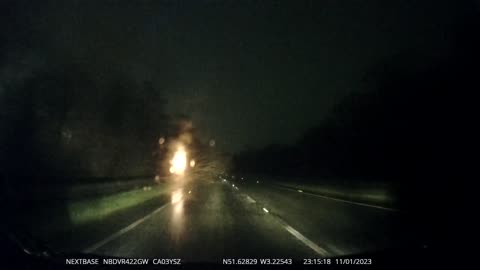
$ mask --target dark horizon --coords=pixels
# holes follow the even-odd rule
[[[55,2],[33,3],[26,1],[7,1],[2,4],[1,73],[3,84],[20,84],[36,73],[53,69],[70,70],[73,79],[91,86],[81,89],[84,96],[96,97],[92,89],[106,88],[120,78],[128,85],[140,85],[147,80],[167,100],[166,109],[171,115],[188,115],[204,141],[215,139],[218,147],[227,152],[236,152],[250,148],[259,148],[271,143],[290,144],[300,139],[309,128],[325,121],[336,104],[352,93],[370,91],[363,81],[369,72],[403,54],[422,55],[422,62],[434,62],[449,54],[455,42],[455,30],[472,11],[470,4],[445,1],[412,1],[408,5],[401,1],[370,1],[361,5],[345,4],[335,1],[318,3],[310,1],[249,1],[240,3],[233,1],[163,1],[155,2],[142,1],[134,5],[124,2]],[[412,58],[408,65],[416,65],[418,59]]]

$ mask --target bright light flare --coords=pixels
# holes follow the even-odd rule
[[[173,158],[171,161],[170,173],[179,175],[183,175],[187,166],[187,156],[186,152],[183,147],[180,146],[175,153]]]
[[[196,163],[195,160],[192,159],[190,162],[190,167],[193,167],[191,168],[195,167]]]

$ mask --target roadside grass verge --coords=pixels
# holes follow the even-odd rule
[[[100,219],[102,219],[114,213],[142,203],[159,196],[167,194],[174,189],[170,186],[167,187],[158,185],[146,186],[142,188],[110,195],[92,199],[73,201],[68,204],[68,210],[71,222],[76,226],[91,222]]]
[[[65,251],[78,251],[86,245],[91,244],[92,239],[98,239],[129,224],[136,219],[140,218],[169,201],[171,192],[178,188],[174,185],[162,183],[158,184],[154,183],[151,185],[124,191],[80,199],[76,197],[69,200],[56,198],[37,201],[32,200],[30,208],[18,213],[22,226],[38,239],[56,250]]]

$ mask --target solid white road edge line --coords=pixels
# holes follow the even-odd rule
[[[307,238],[299,232],[292,227],[286,224],[285,223],[284,227],[286,230],[305,245],[314,251],[321,256],[326,257],[330,254],[324,249],[320,247],[316,244]]]
[[[91,253],[108,243],[116,239],[127,232],[131,230],[146,220],[162,210],[166,207],[172,203],[168,203],[158,208],[147,215],[143,217],[132,223],[126,227],[118,231],[104,239],[98,242],[83,250],[84,253]]]

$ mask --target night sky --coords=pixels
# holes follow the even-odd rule
[[[228,151],[237,151],[249,147],[258,147],[271,143],[293,143],[308,128],[322,121],[341,98],[352,91],[362,91],[362,80],[368,72],[396,55],[408,52],[439,57],[448,50],[452,40],[450,33],[451,25],[467,10],[452,1],[293,1],[30,1],[2,1],[1,8],[0,78],[4,81],[21,78],[36,68],[44,68],[54,62],[76,63],[100,85],[114,74],[119,74],[139,83],[149,79],[168,99],[168,111],[173,115],[182,114],[190,116],[202,139],[216,138],[218,148]]]

